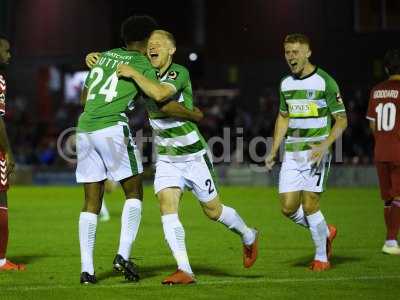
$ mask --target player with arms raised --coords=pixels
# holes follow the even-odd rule
[[[10,50],[10,45],[8,39],[4,35],[0,35],[0,271],[10,271],[14,270],[18,271],[26,269],[24,265],[14,263],[6,259],[6,254],[9,234],[8,225],[8,215],[7,192],[9,187],[8,180],[8,176],[13,170],[15,164],[12,151],[9,142],[3,118],[5,114],[6,86],[5,78],[1,72],[9,62],[11,57]]]
[[[283,214],[299,225],[309,228],[316,250],[314,259],[309,268],[314,271],[323,271],[330,268],[331,244],[336,234],[336,227],[327,224],[320,210],[320,195],[324,191],[331,159],[330,148],[336,139],[340,136],[347,126],[347,119],[345,110],[338,87],[334,79],[321,69],[308,62],[311,55],[310,43],[309,38],[302,34],[289,34],[284,41],[285,58],[292,74],[282,79],[280,87],[280,111],[276,121],[272,149],[265,161],[267,169],[272,169],[281,143],[286,134],[284,159],[280,173],[279,182],[279,192]],[[332,116],[335,120],[335,125],[331,128]]]
[[[378,175],[381,194],[381,197],[384,202],[384,216],[387,232],[386,241],[381,251],[387,254],[400,255],[400,249],[397,240],[400,224],[400,50],[389,50],[384,57],[384,65],[389,78],[375,86],[371,91],[367,116],[370,124],[370,127],[374,134],[375,144],[374,158]]]

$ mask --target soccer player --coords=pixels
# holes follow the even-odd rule
[[[320,197],[325,187],[331,160],[330,147],[347,127],[347,119],[345,110],[338,86],[333,78],[320,68],[310,63],[311,50],[309,38],[302,34],[288,34],[283,43],[286,61],[292,73],[282,80],[280,86],[280,110],[276,121],[272,149],[265,161],[268,170],[272,169],[281,143],[286,134],[285,153],[279,177],[279,194],[283,214],[296,223],[309,229],[315,246],[315,256],[310,266],[312,271],[323,271],[330,268],[329,258],[332,254],[332,242],[337,232],[335,227],[327,224],[323,215],[320,210]],[[332,117],[335,121],[335,125],[331,128]]]
[[[367,119],[369,119],[370,127],[374,134],[375,140],[375,145],[374,158],[380,185],[381,198],[384,202],[384,217],[387,231],[386,236],[386,240],[382,249],[383,253],[395,255],[400,255],[400,248],[397,241],[398,234],[400,226],[400,123],[399,119],[400,105],[400,49],[388,51],[384,58],[384,65],[389,78],[375,86],[371,91],[367,115]]]
[[[85,201],[79,220],[79,234],[82,270],[80,282],[85,284],[96,283],[93,261],[93,255],[97,223],[97,219],[101,206],[104,189],[104,182],[106,178],[119,181],[124,191],[126,199],[122,213],[119,249],[113,263],[115,269],[122,271],[128,280],[137,281],[139,277],[135,266],[129,259],[131,248],[137,234],[141,218],[142,201],[143,197],[141,174],[143,170],[140,157],[128,126],[128,122],[125,112],[133,103],[139,94],[139,90],[131,81],[118,79],[116,72],[117,66],[122,63],[134,64],[142,73],[151,78],[156,78],[155,72],[145,55],[148,36],[156,27],[155,21],[147,16],[133,16],[124,21],[121,28],[121,34],[127,48],[118,48],[102,53],[99,61],[90,72],[86,80],[82,95],[84,110],[78,121],[77,146],[77,161],[76,178],[78,183],[84,183]]]
[[[113,263],[115,269],[123,272],[128,280],[136,282],[139,278],[135,265],[129,260],[132,245],[136,237],[140,223],[143,195],[141,174],[143,169],[139,154],[129,129],[125,111],[132,107],[140,91],[134,82],[121,77],[121,70],[117,68],[120,64],[133,66],[147,78],[157,81],[156,72],[145,55],[147,47],[147,41],[150,34],[156,27],[155,21],[147,16],[135,16],[129,18],[122,23],[121,33],[127,47],[113,49],[100,54],[99,59],[88,75],[82,95],[85,108],[78,121],[77,148],[77,165],[76,174],[77,182],[84,182],[85,200],[84,207],[80,215],[79,230],[82,270],[80,282],[85,284],[96,283],[96,278],[94,273],[93,256],[97,223],[97,219],[101,206],[104,189],[104,182],[106,178],[120,182],[126,197],[121,219],[121,229],[119,249]],[[198,113],[187,110],[178,114],[197,121]]]
[[[8,180],[8,176],[13,170],[15,163],[12,151],[9,142],[3,118],[5,114],[6,84],[6,82],[2,72],[8,64],[11,58],[10,49],[10,44],[6,36],[0,34],[0,271],[20,271],[25,270],[25,265],[12,262],[6,259],[6,254],[9,234],[8,223],[8,215],[7,192],[9,187]]]
[[[258,231],[248,227],[239,215],[236,210],[221,203],[217,190],[212,162],[208,152],[207,144],[194,123],[189,121],[183,121],[177,118],[165,118],[165,112],[180,103],[189,109],[193,109],[193,97],[189,73],[186,68],[173,62],[173,56],[176,50],[176,43],[172,34],[162,30],[155,30],[149,40],[147,53],[152,65],[158,69],[160,84],[148,79],[132,66],[122,65],[118,66],[117,75],[132,78],[149,97],[158,101],[163,100],[168,100],[171,107],[165,106],[160,108],[155,101],[147,101],[146,104],[149,115],[150,123],[155,134],[155,140],[157,151],[156,173],[154,184],[155,192],[160,202],[164,235],[178,265],[177,271],[166,278],[162,284],[186,284],[196,282],[190,265],[185,244],[185,232],[178,215],[178,207],[184,188],[189,188],[198,199],[204,212],[210,219],[221,223],[241,237],[243,244],[243,267],[250,268],[256,260],[258,249]]]

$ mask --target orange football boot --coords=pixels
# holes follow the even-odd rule
[[[333,254],[332,247],[333,240],[334,240],[337,234],[337,228],[334,226],[329,224],[328,227],[329,231],[329,235],[327,238],[326,248],[327,258],[329,259],[331,258]]]
[[[310,266],[310,270],[317,272],[325,271],[331,268],[331,265],[329,261],[328,262],[324,262],[317,260],[315,260],[311,262]]]
[[[3,271],[24,271],[25,269],[25,265],[23,264],[17,264],[12,262],[8,260],[6,260],[6,263],[2,266],[0,268],[0,272]]]
[[[178,269],[177,271],[170,275],[162,281],[162,284],[167,284],[171,285],[176,284],[188,284],[195,283],[196,281],[193,274],[190,274],[181,270]]]
[[[254,242],[250,245],[247,245],[243,244],[243,264],[245,268],[249,268],[254,264],[257,259],[258,253],[258,246],[259,232],[256,230],[251,229],[253,230],[255,234],[255,238]]]

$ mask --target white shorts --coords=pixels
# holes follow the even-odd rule
[[[212,200],[218,195],[215,180],[215,175],[211,161],[206,153],[203,156],[200,156],[193,160],[184,162],[170,162],[159,160],[156,163],[156,171],[154,183],[154,189],[156,194],[165,188],[176,187],[180,188],[183,191],[186,186],[201,202],[207,202]]]
[[[331,157],[330,153],[325,154],[318,168],[312,166],[309,160],[310,150],[305,151],[289,152],[285,152],[284,158],[280,172],[279,179],[279,193],[285,193],[289,192],[300,191],[323,192],[325,189],[330,166]]]
[[[139,152],[136,147],[128,126],[124,125],[117,125],[99,130],[87,133],[77,133],[76,138],[77,163],[76,174],[76,179],[78,183],[83,183],[98,182],[107,178],[114,181],[119,181],[126,178],[142,173],[143,169]]]

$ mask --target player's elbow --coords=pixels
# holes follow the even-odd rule
[[[153,95],[153,99],[157,102],[162,102],[166,100],[165,96],[161,93],[156,93]]]
[[[163,102],[167,100],[173,95],[175,91],[168,85],[161,84],[161,85],[157,87],[154,91],[154,100],[157,102]]]

